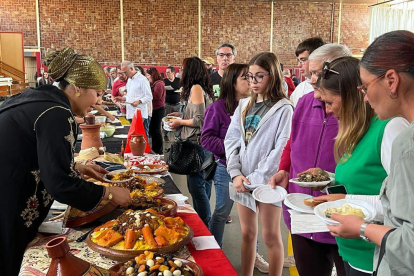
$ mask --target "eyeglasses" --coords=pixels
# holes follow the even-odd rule
[[[226,58],[230,58],[234,55],[229,53],[228,54],[220,53],[216,55],[219,56],[221,58],[228,57]]]
[[[330,67],[330,63],[326,61],[323,63],[323,67],[322,71],[321,76],[323,79],[328,79],[329,77],[329,73],[335,73],[333,74],[339,75],[339,72],[336,71],[331,69]]]
[[[368,82],[359,86],[357,86],[357,88],[359,91],[365,95],[367,93],[367,89],[369,85],[384,77],[385,77],[386,72],[385,74],[384,72],[384,74],[382,74]]]
[[[256,81],[256,83],[261,83],[263,81],[264,77],[268,76],[270,74],[258,75],[254,76],[250,74],[249,74],[247,75],[246,76],[247,80],[251,83],[251,82]]]
[[[298,58],[297,61],[298,63],[303,65],[304,63],[308,61],[308,59],[306,58]]]
[[[126,74],[126,72],[118,71],[117,73],[118,75],[122,75]]]

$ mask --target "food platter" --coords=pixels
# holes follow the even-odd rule
[[[168,171],[168,167],[164,165],[156,164],[149,164],[145,165],[135,165],[134,168],[134,172],[138,174],[158,174]]]
[[[357,208],[363,211],[364,216],[364,220],[368,221],[373,219],[376,215],[376,211],[374,207],[367,202],[362,200],[352,199],[342,199],[340,200],[332,201],[319,204],[314,209],[314,214],[327,224],[332,225],[339,225],[340,223],[330,218],[326,217],[325,211],[329,208],[338,208],[346,204],[350,205],[353,208]]]
[[[152,211],[136,211],[128,210],[118,218],[96,228],[90,233],[86,239],[87,245],[93,250],[111,259],[118,261],[125,261],[145,252],[150,251],[162,253],[168,253],[177,251],[190,242],[193,236],[193,230],[178,217],[174,218],[169,217],[164,218]],[[127,240],[131,232],[135,239],[128,242]],[[158,237],[163,237],[165,243],[158,243]],[[130,249],[126,249],[128,244]],[[127,224],[123,223],[126,220]]]
[[[193,262],[188,260],[174,257],[174,258],[172,259],[181,261],[182,264],[188,267],[193,271],[195,276],[204,276],[203,270],[202,270],[200,266]],[[109,270],[109,271],[118,273],[120,269],[126,262],[122,262],[112,266]],[[183,273],[182,275],[184,275]]]
[[[161,215],[165,216],[166,217],[174,217],[177,212],[177,203],[173,200],[166,198],[156,197],[158,198],[147,198],[145,202],[142,198],[139,198],[140,203],[139,206],[134,206],[134,198],[129,208],[135,210],[143,210],[151,208]],[[154,201],[155,201],[159,204],[150,204]]]
[[[152,176],[144,175],[139,175],[140,178],[146,181],[146,183],[150,183],[154,182],[161,186],[163,186],[165,184],[165,180],[161,178]]]
[[[327,185],[335,180],[334,178],[330,177],[330,180],[317,182],[305,182],[299,181],[299,178],[295,178],[288,180],[291,182],[301,187],[305,188],[309,188],[322,187],[327,186]]]

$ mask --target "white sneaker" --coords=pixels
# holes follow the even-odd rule
[[[254,266],[256,268],[261,272],[264,273],[269,273],[269,264],[262,256],[257,253],[256,252],[256,256]]]

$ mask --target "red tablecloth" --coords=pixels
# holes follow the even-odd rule
[[[196,262],[203,270],[205,276],[210,276],[225,275],[227,276],[238,275],[234,268],[222,250],[220,249],[196,250],[191,243],[187,246]],[[197,214],[191,213],[177,213],[185,222],[187,224],[193,229],[194,237],[203,236],[211,236],[211,234],[205,225]]]

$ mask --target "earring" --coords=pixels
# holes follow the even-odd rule
[[[394,96],[395,95],[394,97],[392,92],[390,92],[390,95],[389,95],[391,99],[396,99],[398,96],[395,92]]]
[[[76,95],[75,93],[76,97],[78,97],[80,96],[80,89],[78,88],[76,88]]]

